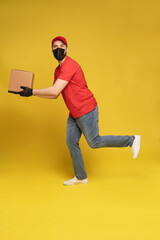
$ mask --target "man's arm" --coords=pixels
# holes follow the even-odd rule
[[[50,87],[39,89],[33,89],[33,95],[36,96],[46,98],[56,99],[64,88],[67,86],[68,83],[69,82],[61,79],[57,79],[54,85]]]
[[[52,96],[47,96],[43,95],[41,96],[37,96],[39,97],[49,99],[56,99],[56,97]]]

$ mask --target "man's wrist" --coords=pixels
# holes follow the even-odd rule
[[[34,90],[33,88],[32,93],[35,97],[35,89]]]

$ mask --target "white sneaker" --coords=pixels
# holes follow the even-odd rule
[[[140,139],[141,139],[140,135],[134,135],[135,138],[131,147],[131,148],[133,155],[133,159],[136,159],[138,155],[140,148]]]
[[[78,179],[76,178],[78,177],[74,177],[74,178],[64,182],[64,185],[69,185],[80,184],[80,183],[84,184],[88,183],[88,178],[82,180]]]

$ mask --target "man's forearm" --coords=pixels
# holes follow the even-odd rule
[[[33,95],[36,96],[48,98],[57,98],[57,96],[55,92],[54,93],[54,89],[53,86],[49,87],[40,89],[33,89]]]
[[[44,96],[44,95],[42,96],[42,95],[36,97],[47,98],[47,99],[56,99],[57,97],[54,96]],[[36,96],[36,95],[35,95]]]

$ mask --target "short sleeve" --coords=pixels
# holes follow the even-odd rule
[[[58,78],[69,82],[75,73],[76,72],[76,68],[70,64],[66,64],[66,65],[63,66],[63,64],[60,70],[60,72],[58,76]]]

